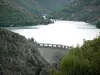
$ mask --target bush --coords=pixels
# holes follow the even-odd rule
[[[97,38],[92,41],[85,41],[83,45],[84,46],[73,48],[71,49],[68,54],[65,55],[60,62],[60,69],[55,71],[54,70],[55,75],[100,75],[100,69],[99,71],[100,67],[100,37]]]
[[[96,27],[99,28],[100,28],[100,21],[97,21]]]

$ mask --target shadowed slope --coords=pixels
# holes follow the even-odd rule
[[[0,74],[1,72],[5,75],[37,75],[39,73],[43,66],[45,66],[47,63],[42,57],[39,53],[36,46],[35,42],[32,42],[31,40],[31,42],[25,38],[25,37],[15,33],[8,31],[9,30],[0,29]]]

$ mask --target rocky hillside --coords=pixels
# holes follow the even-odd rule
[[[64,7],[62,8],[64,9],[61,9],[57,11],[56,11],[49,15],[51,16],[48,17],[52,18],[56,18],[68,20],[83,21],[95,24],[98,22],[96,21],[100,21],[100,0],[81,0],[83,1],[79,0],[74,0],[74,1],[68,4]]]
[[[34,39],[29,39],[31,40],[26,39],[25,37],[15,33],[8,31],[9,30],[0,29],[0,75],[39,75],[40,72],[45,65],[47,65],[47,62],[42,58],[37,49],[36,44],[34,41]]]

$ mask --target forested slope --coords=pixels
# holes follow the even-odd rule
[[[100,0],[81,0],[83,1],[79,0],[74,0],[74,1],[66,5],[66,6],[59,10],[54,12],[51,14],[50,14],[49,18],[56,18],[68,20],[79,21],[85,21],[86,22],[95,24],[98,23],[99,20],[100,22]],[[99,27],[100,27],[100,23],[99,23]]]
[[[50,13],[56,10],[60,9],[67,4],[71,3],[72,2],[74,1],[72,0],[36,0],[38,3],[46,9],[49,10],[49,14]]]
[[[48,20],[44,20],[44,18],[42,16],[45,14],[47,14],[59,9],[66,4],[67,4],[73,1],[74,0],[0,0],[0,26],[24,26],[28,25],[26,26],[31,25],[46,24],[50,23],[50,21]]]
[[[9,0],[0,0],[0,26],[23,26],[28,25],[26,26],[31,25],[46,24],[51,22],[48,20],[44,20],[44,18],[42,16],[38,15],[38,16],[34,13],[33,12],[26,9],[26,7],[23,7],[25,6],[21,4],[23,3],[19,2],[21,0],[13,0],[15,1],[11,0],[7,1]],[[34,9],[33,11],[35,11]]]

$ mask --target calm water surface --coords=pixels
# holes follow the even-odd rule
[[[41,25],[37,26],[33,27],[35,26],[20,27],[10,27],[9,29],[14,32],[18,33],[25,36],[27,38],[31,38],[33,37],[37,42],[44,43],[60,44],[66,45],[69,46],[73,46],[71,45],[76,46],[77,44],[81,44],[79,45],[83,44],[83,39],[90,40],[91,40],[97,36],[98,34],[99,36],[100,29],[98,29],[94,26],[84,22],[67,21],[66,21],[58,21],[52,24],[46,25]]]

